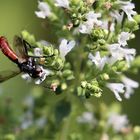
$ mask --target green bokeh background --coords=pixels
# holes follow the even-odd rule
[[[11,44],[13,39],[14,35],[19,34],[22,30],[26,29],[27,30],[35,35],[37,39],[43,39],[47,40],[49,38],[54,38],[50,36],[49,35],[49,29],[44,28],[44,26],[42,22],[43,20],[36,17],[34,13],[35,10],[37,10],[37,0],[0,0],[0,35],[6,36]],[[25,83],[27,82],[23,80],[21,80],[20,75],[5,82],[0,84],[0,107],[3,103],[3,100],[7,97],[11,97],[17,110],[17,114],[21,113],[20,112],[20,105],[23,98],[28,94],[29,94],[33,85],[31,84]],[[122,106],[124,114],[127,114],[130,121],[134,124],[139,124],[140,126],[140,112],[138,108],[140,107],[140,87],[131,98],[130,100],[125,100],[125,99],[120,103]],[[13,69],[15,68],[15,65],[11,62],[1,53],[0,54],[0,70]],[[92,100],[96,102],[100,102],[104,101],[108,104],[112,103],[113,102],[117,100],[112,95],[108,94],[109,95],[105,95],[100,99],[94,99]],[[138,55],[140,52],[139,46],[140,42],[140,32],[139,30],[136,34],[136,39],[131,42],[130,41],[130,46],[137,48]],[[136,4],[136,12],[137,10],[140,14],[140,1],[136,0],[132,1]],[[131,76],[131,78],[135,79],[140,82],[140,74],[135,76]],[[55,98],[53,94],[51,98],[52,100]],[[62,96],[64,95],[59,95]]]

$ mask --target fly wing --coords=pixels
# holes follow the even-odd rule
[[[27,51],[26,47],[25,46],[24,41],[21,37],[17,36],[14,37],[14,42],[13,43],[14,45],[13,46],[15,47],[15,51],[16,51],[18,57],[22,59],[26,59],[28,54]]]
[[[9,79],[14,77],[20,73],[20,70],[16,70],[18,71],[0,71],[0,83],[1,83]]]

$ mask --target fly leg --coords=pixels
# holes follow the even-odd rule
[[[37,48],[35,47],[30,45],[27,41],[23,40],[24,47],[27,54],[28,54],[28,48],[32,49],[30,48]],[[53,54],[49,56],[44,55],[42,56],[34,56],[28,55],[28,57],[37,58],[48,58],[54,56],[54,54]]]
[[[53,57],[55,55],[53,54],[49,56],[42,55],[44,56],[34,56],[28,55],[28,57],[37,58],[46,58]]]
[[[32,49],[30,48],[36,48],[32,46],[28,43],[28,42],[23,39],[23,45],[26,53],[28,56],[28,48]]]

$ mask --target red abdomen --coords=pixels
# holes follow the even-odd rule
[[[8,43],[5,37],[1,36],[0,39],[0,48],[4,55],[8,57],[8,58],[14,62],[16,62],[18,58],[16,54],[13,52]]]

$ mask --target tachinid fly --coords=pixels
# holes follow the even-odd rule
[[[13,77],[22,72],[27,73],[33,78],[40,78],[41,76],[42,70],[39,64],[36,63],[35,58],[38,58],[35,56],[29,56],[27,51],[28,47],[32,47],[28,42],[21,38],[17,36],[15,36],[14,43],[14,45],[16,48],[17,53],[14,52],[11,48],[7,40],[4,36],[1,36],[0,39],[0,48],[4,55],[8,57],[11,61],[15,63],[19,69],[19,71],[4,71],[0,73],[0,82],[4,82],[4,81],[9,79]],[[42,57],[37,57],[40,58]]]

